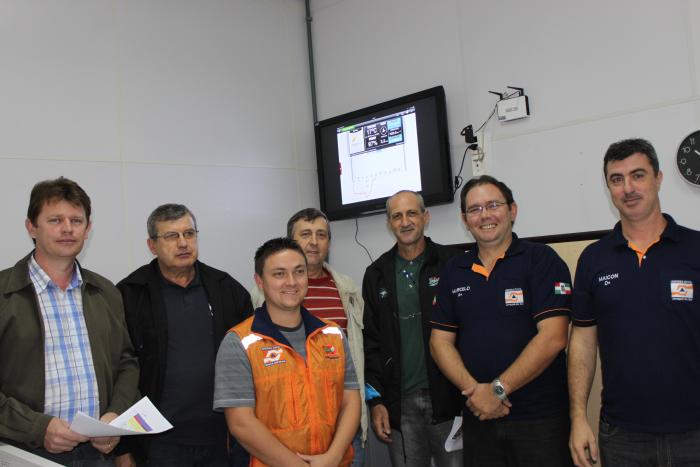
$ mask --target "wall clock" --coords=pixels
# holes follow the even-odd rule
[[[683,178],[690,183],[696,186],[700,186],[700,130],[692,133],[685,138],[681,143],[678,149],[676,159],[678,169]]]

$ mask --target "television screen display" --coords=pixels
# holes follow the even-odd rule
[[[453,198],[444,91],[440,86],[318,122],[315,129],[321,209],[333,220],[348,218],[379,212],[384,209],[386,199],[398,191],[406,189],[421,192],[427,205],[451,202]]]

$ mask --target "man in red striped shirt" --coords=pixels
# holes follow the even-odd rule
[[[313,208],[308,208],[294,215],[289,221],[287,234],[301,246],[306,256],[308,264],[309,284],[308,291],[302,305],[315,316],[321,318],[330,320],[341,326],[346,333],[348,321],[347,315],[343,306],[337,286],[332,275],[324,266],[330,247],[330,229],[324,213]]]
[[[308,266],[308,291],[302,305],[314,316],[332,321],[339,325],[347,335],[350,352],[357,374],[362,400],[364,402],[364,361],[362,327],[364,303],[359,289],[350,277],[338,272],[326,262],[329,253],[331,236],[329,221],[323,212],[314,208],[307,208],[299,211],[290,218],[287,224],[287,236],[297,242],[305,253]],[[353,466],[364,466],[364,443],[366,442],[368,421],[366,405],[362,403],[361,429],[353,442],[354,455]],[[255,286],[250,294],[255,308],[262,305],[264,298],[260,290]]]

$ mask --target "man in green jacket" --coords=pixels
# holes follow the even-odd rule
[[[8,269],[0,272],[0,441],[11,443],[63,465],[112,465],[108,456],[119,441],[118,437],[87,438],[71,430],[70,425],[78,410],[108,423],[135,402],[138,396],[138,366],[125,324],[121,296],[111,282],[99,275],[82,268],[76,260],[90,231],[90,198],[77,183],[62,177],[38,183],[32,190],[25,227],[35,243],[35,250]]]

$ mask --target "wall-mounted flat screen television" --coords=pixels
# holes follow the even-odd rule
[[[444,88],[439,86],[318,122],[315,126],[316,148],[321,208],[331,220],[351,218],[384,211],[386,199],[398,191],[405,189],[421,192],[427,206],[453,201],[452,178]]]

